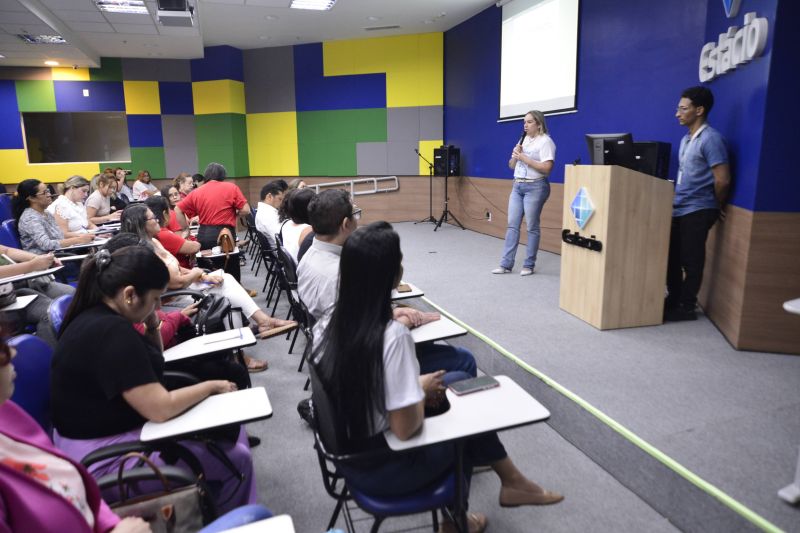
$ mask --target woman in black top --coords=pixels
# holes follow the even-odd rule
[[[78,460],[97,448],[114,443],[137,440],[145,421],[163,422],[179,414],[211,395],[236,390],[235,384],[222,380],[207,381],[168,392],[161,383],[164,365],[157,309],[169,275],[164,263],[151,251],[143,247],[128,246],[110,253],[106,249],[86,260],[82,268],[76,295],[67,313],[53,358],[51,383],[53,420],[56,431],[54,441],[65,453]],[[244,476],[244,482],[234,478],[229,469],[210,453],[205,444],[194,441],[182,442],[200,459],[215,496],[223,512],[243,504],[254,503],[257,499],[251,456],[244,431],[240,431],[238,441],[216,443]],[[99,463],[89,470],[97,477],[115,470],[115,465]],[[133,327],[133,323],[145,324],[145,335],[140,335]]]

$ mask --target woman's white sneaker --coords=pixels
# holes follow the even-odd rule
[[[511,273],[511,269],[504,268],[502,267],[498,267],[491,271],[492,274],[504,274]]]
[[[525,267],[527,268],[522,268],[522,270],[520,272],[520,276],[529,276],[533,274],[533,269],[529,268]]]

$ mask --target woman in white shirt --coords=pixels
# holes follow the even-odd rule
[[[151,182],[151,176],[148,170],[141,170],[138,175],[136,180],[133,185],[132,192],[134,201],[143,201],[154,195],[159,194],[158,190]]]
[[[111,198],[116,192],[117,183],[115,177],[111,174],[104,173],[96,176],[94,180],[96,188],[95,191],[90,194],[85,203],[87,216],[89,221],[95,224],[101,224],[113,221],[119,220],[122,211],[116,211],[112,209]]]
[[[89,187],[89,181],[82,177],[77,175],[69,178],[64,184],[64,194],[60,196],[47,207],[47,211],[54,216],[58,226],[66,237],[72,237],[87,233],[87,230],[97,228],[89,219],[84,203],[88,195]]]
[[[386,447],[382,434],[388,428],[399,440],[407,440],[423,427],[426,398],[436,400],[444,393],[444,383],[453,381],[442,371],[420,376],[413,339],[406,325],[393,319],[390,291],[399,284],[402,274],[402,258],[399,237],[387,222],[376,222],[353,232],[344,244],[341,254],[338,300],[312,357],[332,406],[336,423],[345,426],[342,433],[348,437],[344,453]],[[418,449],[412,452],[384,457],[367,467],[337,464],[349,484],[375,496],[390,496],[406,494],[439,479],[454,467],[455,453],[451,442]],[[559,502],[563,497],[559,494],[544,490],[521,473],[508,456],[498,437],[494,433],[469,439],[465,443],[464,474],[468,480],[474,465],[490,465],[501,480],[500,506],[541,505]],[[486,526],[486,517],[474,512],[469,518],[469,532],[481,532]],[[444,520],[440,531],[453,531],[454,525]]]
[[[284,198],[278,215],[284,220],[280,232],[283,245],[297,264],[300,245],[313,231],[308,221],[308,204],[316,194],[312,189],[308,188],[289,190]]]
[[[528,276],[533,274],[540,240],[540,217],[542,209],[550,194],[550,186],[548,178],[554,164],[556,148],[548,133],[544,115],[539,110],[528,111],[524,118],[524,140],[515,146],[508,162],[509,169],[514,170],[514,184],[509,198],[508,211],[508,224],[503,253],[499,267],[493,270],[492,274],[501,274],[510,273],[513,267],[520,235],[519,228],[524,214],[527,227],[527,236],[526,257],[519,275]]]

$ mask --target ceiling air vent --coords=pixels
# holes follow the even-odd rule
[[[389,25],[385,26],[381,26],[369,27],[364,28],[365,31],[374,31],[383,30],[398,29],[401,27],[398,25]]]

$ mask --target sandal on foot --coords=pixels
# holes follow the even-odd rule
[[[564,496],[556,492],[545,490],[538,492],[517,489],[505,487],[501,487],[499,499],[499,503],[501,507],[514,507],[526,505],[548,505],[557,503],[563,500]]]
[[[468,533],[483,533],[487,527],[488,519],[483,513],[467,513]],[[455,533],[457,530],[455,524],[450,521],[441,521],[438,533]]]
[[[246,367],[249,373],[257,373],[265,371],[268,369],[268,362],[265,360],[261,360],[246,356]]]

